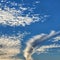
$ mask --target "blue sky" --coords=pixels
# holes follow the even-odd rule
[[[33,58],[33,60],[59,60],[60,58],[60,7],[59,9],[60,5],[60,0],[11,0],[13,1],[9,0],[1,0],[0,3],[0,39],[2,42],[2,36],[5,36],[3,37],[6,41],[5,37],[7,36],[7,39],[10,40],[9,36],[10,37],[11,37],[16,40],[16,39],[20,41],[22,43],[18,44],[17,42],[17,46],[18,45],[22,48],[18,48],[19,51],[20,49],[21,53],[15,55],[10,59],[15,60],[13,59],[14,57],[15,59],[16,60],[18,60],[18,59],[15,58],[17,57],[19,58],[19,60],[27,60],[30,58]],[[0,59],[4,59],[3,58],[4,55],[0,57]],[[0,46],[1,44],[3,45],[6,43],[4,42],[3,44],[1,41]],[[7,51],[8,56],[10,57],[9,53]],[[40,36],[42,36],[41,41],[40,40]],[[17,38],[12,37],[15,36]],[[8,60],[6,57],[5,58]],[[21,36],[23,37],[20,37]],[[8,42],[7,43],[8,45]],[[15,42],[14,43],[15,45]],[[7,49],[7,46],[6,47]]]

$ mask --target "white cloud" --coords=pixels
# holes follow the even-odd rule
[[[39,35],[33,36],[33,38],[29,39],[27,43],[26,42],[26,47],[24,51],[24,56],[26,59],[27,60],[32,60],[31,56],[32,54],[33,49],[34,49],[32,45],[32,43],[33,45],[35,41],[39,39],[44,38],[42,37],[46,35],[44,34]]]
[[[26,47],[24,51],[24,58],[25,56],[26,60],[30,60],[28,59],[32,60],[31,56],[35,51],[35,49],[41,44],[39,43],[46,41],[44,40],[48,40],[55,37],[60,34],[60,30],[59,32],[51,31],[50,34],[45,34],[43,33],[39,35],[34,36],[26,42]]]
[[[20,52],[21,44],[21,36],[19,39],[19,36],[4,36],[6,35],[0,37],[0,60],[20,60],[20,58],[16,56],[19,54],[20,54],[21,50]]]
[[[16,4],[18,3],[8,1],[8,2],[5,1],[4,7],[2,3],[0,3],[0,24],[4,24],[12,26],[16,26],[23,25],[21,26],[31,25],[29,24],[34,23],[40,21],[46,17],[40,16],[39,18],[39,14],[32,14],[31,18],[29,14],[30,12],[27,14],[24,15],[26,16],[21,16],[23,15],[23,11],[27,11],[28,9],[28,7],[22,7],[22,5],[20,4]],[[8,4],[12,6],[15,6],[15,7],[10,8],[8,5]],[[18,9],[16,9],[16,6],[17,6]],[[31,9],[30,7],[29,10]],[[3,10],[2,8],[3,6]],[[3,0],[3,2],[4,2],[4,1]]]
[[[54,43],[56,41],[60,41],[60,36],[58,36],[52,39],[54,39]]]
[[[38,54],[42,53],[47,52],[49,48],[60,48],[60,45],[53,44],[51,45],[46,45],[41,47],[36,50],[38,52],[40,53]]]
[[[25,26],[26,25],[30,25],[31,22],[33,22],[33,19],[29,17],[25,16],[26,17],[21,16],[17,16],[17,17],[13,15],[14,11],[13,13],[9,13],[8,11],[0,10],[0,23],[9,25],[13,26],[16,25],[20,25]],[[17,12],[17,11],[16,10],[16,12]]]

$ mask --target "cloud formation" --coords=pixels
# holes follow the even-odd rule
[[[11,26],[17,26],[22,25],[20,26],[31,25],[29,24],[34,23],[42,20],[46,18],[45,16],[41,16],[38,14],[31,14],[33,15],[29,14],[32,12],[28,12],[28,13],[24,15],[23,11],[24,13],[24,11],[28,11],[32,9],[33,11],[34,7],[33,9],[30,7],[25,7],[21,6],[24,4],[19,4],[14,2],[6,1],[2,0],[4,1],[1,0],[0,5],[0,24],[10,25]],[[16,9],[16,7],[17,7],[17,8]]]
[[[0,39],[0,60],[20,60],[17,56],[19,53],[20,55],[21,42],[16,36],[14,37],[15,36],[10,37],[12,36],[1,36]]]
[[[60,30],[59,32],[51,31],[50,34],[45,34],[43,33],[39,35],[34,36],[26,42],[26,47],[24,51],[24,56],[26,59],[27,60],[32,60],[31,56],[35,51],[35,50],[38,46],[42,46],[42,44],[41,43],[52,38],[57,37],[55,36],[60,35]]]
[[[58,36],[54,38],[54,41],[60,41],[60,36]]]
[[[58,44],[50,44],[52,45],[48,45],[42,46],[35,51],[40,52],[37,54],[48,52],[49,49],[52,48],[60,48],[60,45]]]

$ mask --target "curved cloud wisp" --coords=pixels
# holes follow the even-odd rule
[[[24,51],[24,55],[26,59],[27,60],[32,60],[31,56],[35,51],[35,50],[39,45],[42,46],[41,43],[52,38],[57,37],[55,36],[60,35],[60,30],[59,32],[51,31],[51,33],[49,34],[43,34],[37,35],[27,41],[29,42],[26,43],[26,47]]]

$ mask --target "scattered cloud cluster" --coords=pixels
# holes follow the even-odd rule
[[[26,42],[26,46],[24,50],[22,50],[24,52],[24,56],[26,60],[33,60],[31,56],[33,56],[31,55],[37,52],[41,52],[40,53],[46,52],[49,48],[59,48],[60,46],[60,45],[52,44],[48,45],[44,45],[40,44],[43,43],[43,42],[52,38],[56,38],[55,39],[58,37],[59,37],[60,31],[56,32],[54,31],[52,31],[48,34],[46,34],[42,33],[38,35],[34,36],[31,38]],[[7,60],[22,60],[16,55],[20,54],[21,50],[20,50],[21,46],[21,40],[20,40],[22,35],[18,36],[19,37],[15,36],[4,36],[4,35],[0,37],[0,59],[2,60],[6,59]],[[40,46],[39,48],[37,47]],[[23,33],[23,35],[24,35],[24,34]],[[57,37],[56,37],[56,36],[57,36]]]
[[[20,3],[10,2],[10,1],[5,1],[3,0],[3,1],[1,0],[1,2],[0,2],[0,24],[10,25],[10,26],[19,26],[20,24],[21,26],[30,25],[31,23],[34,23],[40,21],[46,18],[46,17],[43,16],[40,16],[39,14],[32,14],[32,15],[30,14],[31,12],[28,12],[27,14],[24,15],[24,13],[22,12],[27,11],[32,9],[33,10],[31,7],[23,7],[22,5],[24,4],[19,4]],[[3,4],[5,4],[3,5]],[[17,8],[16,8],[17,7]],[[24,15],[24,16],[23,16]]]
[[[26,42],[26,47],[24,51],[24,56],[26,59],[27,60],[32,60],[31,56],[35,51],[40,44],[40,47],[43,49],[40,51],[44,51],[43,48],[44,50],[44,45],[43,47],[41,43],[43,43],[45,41],[55,37],[60,34],[60,30],[59,32],[51,31],[50,34],[45,34],[43,33],[39,35],[34,36]],[[46,48],[48,48],[51,47],[49,48],[56,47],[58,46],[54,45],[50,45],[52,46],[46,46]],[[59,45],[58,48],[59,47],[60,47]]]
[[[23,7],[24,3],[23,5],[15,2],[11,2],[6,0],[1,0],[0,5],[0,24],[4,25],[15,26],[21,26],[25,27],[26,25],[30,25],[31,23],[40,22],[38,21],[44,22],[43,18],[44,20],[47,16],[48,18],[48,15],[40,16],[40,14],[32,14],[31,16],[31,10],[32,12],[34,8],[35,9],[36,8],[27,7]],[[49,45],[44,45],[40,44],[43,43],[43,42],[52,38],[55,40],[53,41],[59,41],[60,40],[60,36],[58,35],[60,35],[60,31],[57,32],[53,30],[54,31],[52,31],[48,34],[41,33],[41,34],[34,36],[28,40],[27,40],[25,49],[23,50],[25,51],[22,50],[24,54],[25,59],[28,60],[33,60],[31,56],[32,56],[33,53],[37,52],[37,51],[41,53],[42,51],[42,53],[49,49],[50,48],[59,48],[60,46],[60,45],[53,44]],[[23,36],[17,36],[19,37],[15,36],[10,37],[12,36],[1,36],[0,39],[0,60],[23,60],[21,59],[16,55],[20,54],[21,50],[20,49],[21,47],[21,43],[20,38]],[[25,14],[23,13],[26,11],[30,11],[29,13]],[[37,1],[36,1],[35,3],[41,3]],[[39,48],[37,47],[40,46]]]

